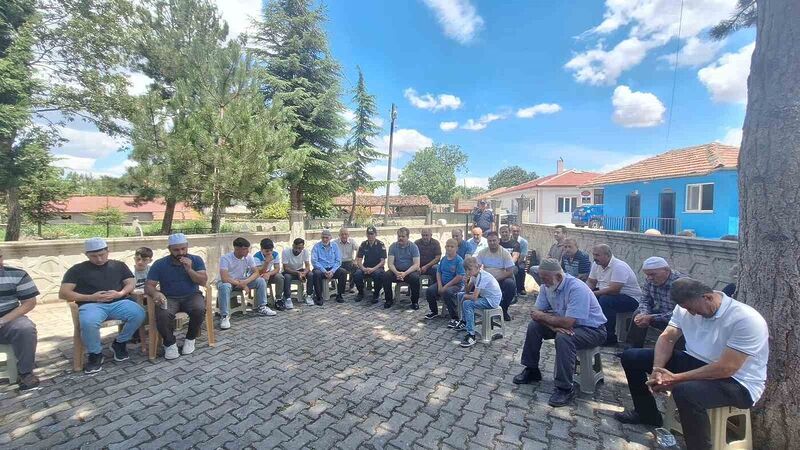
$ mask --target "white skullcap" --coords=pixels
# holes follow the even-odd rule
[[[646,259],[643,264],[642,269],[644,270],[648,270],[664,268],[668,268],[670,267],[668,263],[665,259],[661,257],[654,256]]]
[[[323,229],[321,232],[321,236],[332,236],[331,231],[328,229]]]
[[[84,247],[86,253],[91,252],[95,252],[107,248],[107,242],[103,239],[98,237],[94,237],[89,239],[85,241]]]
[[[168,237],[168,246],[187,244],[188,244],[188,240],[185,235],[186,234],[180,233],[174,233]]]

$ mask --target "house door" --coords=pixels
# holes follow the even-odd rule
[[[675,235],[676,229],[676,194],[673,192],[662,192],[660,195],[660,204],[658,224],[659,226],[659,230],[663,234]]]
[[[625,231],[641,232],[640,226],[641,220],[641,203],[640,195],[636,194],[627,195],[626,204]]]

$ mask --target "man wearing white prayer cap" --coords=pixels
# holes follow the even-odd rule
[[[183,355],[192,354],[195,349],[195,339],[200,333],[201,326],[205,317],[205,298],[198,287],[207,285],[208,280],[205,263],[199,256],[188,254],[188,240],[183,233],[176,233],[168,236],[168,245],[169,255],[159,259],[153,263],[148,273],[145,289],[146,294],[162,307],[156,308],[156,326],[163,340],[166,360],[180,357],[174,333],[175,316],[177,312],[185,312],[189,317],[188,329],[182,350]]]
[[[643,294],[634,316],[634,326],[629,330],[628,341],[634,347],[639,348],[643,347],[648,327],[653,327],[661,330],[665,329],[671,318],[675,305],[670,295],[670,290],[673,282],[678,279],[687,276],[671,269],[668,262],[663,257],[653,256],[645,260],[642,267],[646,280],[642,290]]]

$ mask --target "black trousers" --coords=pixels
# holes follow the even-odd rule
[[[324,271],[315,268],[312,272],[312,277],[315,294],[318,299],[327,300],[329,299],[322,299],[323,289],[323,282],[328,282]],[[337,279],[337,294],[341,295],[344,294],[347,272],[341,267],[334,272],[332,279]],[[329,271],[332,268],[325,268]]]
[[[526,275],[525,268],[525,264],[518,264],[517,269],[515,273],[516,288],[518,293],[521,293],[525,291],[525,287],[524,287]]]
[[[679,383],[672,388],[672,395],[678,409],[686,445],[689,450],[704,450],[711,449],[710,423],[706,410],[730,405],[744,410],[752,407],[753,403],[748,390],[733,378],[713,380],[698,380]],[[626,375],[635,410],[645,422],[659,422],[660,416],[655,400],[645,383],[653,367],[654,349],[629,349],[623,352],[621,362]],[[706,363],[682,351],[675,351],[665,368],[674,373],[686,372],[706,365]]]
[[[354,261],[343,261],[341,267],[341,268],[345,270],[346,274],[349,275],[349,286],[351,289],[354,285],[354,275],[357,268]]]
[[[156,326],[162,338],[165,347],[170,346],[176,342],[174,334],[175,328],[175,316],[177,312],[185,312],[189,317],[188,330],[187,328],[186,339],[195,339],[200,333],[201,327],[205,318],[206,308],[205,297],[199,292],[189,296],[181,297],[167,297],[167,308],[165,309],[156,304]]]
[[[384,269],[382,267],[377,269],[370,274],[366,274],[360,269],[356,270],[353,277],[355,284],[359,294],[363,294],[364,291],[365,279],[367,277],[371,278],[373,282],[373,298],[378,298],[378,297],[383,286],[383,280],[385,273]]]
[[[653,328],[662,331],[666,328],[668,324],[664,322],[657,322],[653,321],[649,326],[644,328],[636,326],[634,322],[628,331],[627,343],[631,344],[632,348],[643,348],[648,332],[649,328]],[[674,346],[674,350],[681,351],[685,349],[685,339],[682,335]]]
[[[500,286],[502,294],[501,304],[500,305],[505,315],[508,315],[508,310],[517,293],[516,286],[515,278],[512,276],[499,281]]]
[[[405,280],[399,281],[408,283],[411,294],[411,300],[412,304],[418,304],[420,293],[420,274],[418,271],[409,274],[404,277]],[[398,282],[395,272],[389,271],[385,273],[383,280],[383,284],[385,299],[386,303],[393,303],[393,294],[392,283]]]

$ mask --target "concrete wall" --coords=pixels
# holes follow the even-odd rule
[[[738,246],[737,242],[670,236],[651,236],[638,233],[577,228],[569,228],[567,234],[577,240],[579,248],[591,254],[591,249],[594,245],[602,243],[608,244],[616,257],[627,262],[639,277],[640,282],[645,282],[641,267],[645,259],[651,256],[662,256],[676,269],[710,285],[716,289],[720,289],[733,280],[730,273],[731,267],[737,264]],[[552,238],[553,226],[524,224],[522,233],[528,240],[530,249],[535,249],[542,258],[555,240]]]
[[[0,243],[5,265],[24,269],[30,274],[41,293],[40,300],[47,303],[58,301],[58,292],[63,275],[69,267],[86,259],[83,253],[83,240],[64,240]],[[237,237],[243,237],[249,240],[253,246],[251,252],[258,252],[260,240],[267,237],[271,238],[279,251],[290,245],[289,232],[266,232],[262,233],[230,233],[214,235],[189,235],[190,252],[202,257],[206,261],[207,269],[211,279],[218,276],[220,256],[232,250],[232,241]],[[165,236],[135,238],[117,238],[107,239],[111,258],[123,261],[132,267],[135,249],[144,246],[154,249],[155,259],[167,255]],[[453,228],[465,228],[463,225],[429,226],[433,231],[433,237],[443,242],[449,237]],[[400,227],[379,227],[378,239],[382,240],[387,246],[396,240],[396,230]],[[320,230],[310,230],[305,233],[306,247],[309,248],[320,239]],[[365,229],[353,229],[350,236],[358,242],[366,239]],[[421,227],[410,228],[412,240],[420,238]]]

